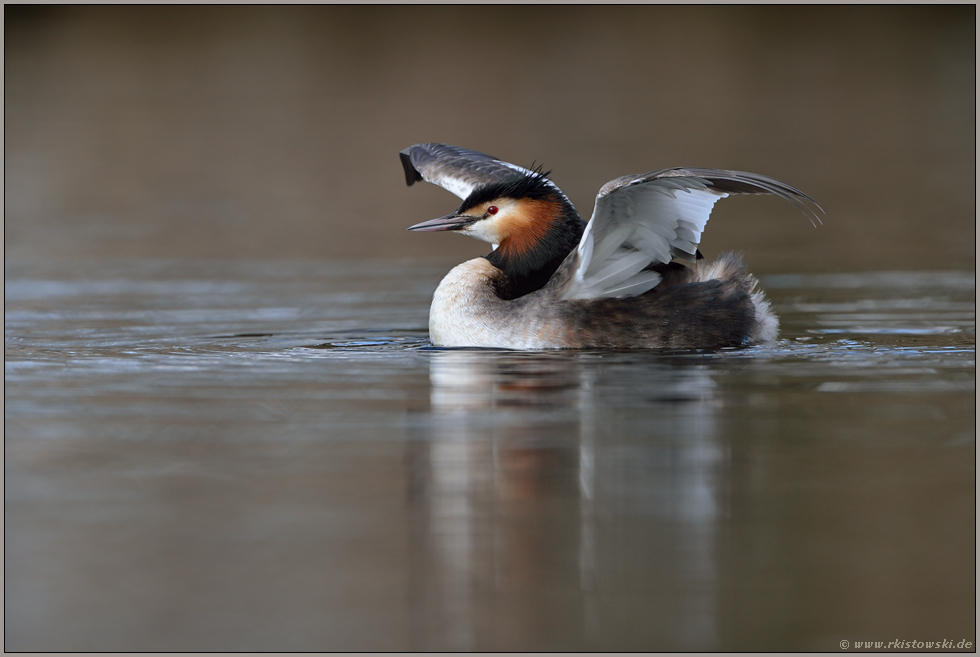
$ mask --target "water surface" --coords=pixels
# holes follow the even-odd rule
[[[973,271],[768,276],[762,281],[782,321],[782,338],[772,346],[701,353],[613,352],[526,353],[432,348],[426,330],[429,297],[449,261],[119,261],[7,262],[5,288],[5,648],[25,650],[835,650],[842,640],[975,639],[975,287]]]

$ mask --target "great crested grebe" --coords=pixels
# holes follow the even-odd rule
[[[714,203],[730,194],[775,194],[795,204],[813,221],[819,206],[806,194],[777,180],[752,173],[700,168],[678,168],[616,178],[600,188],[591,220],[585,224],[570,201],[542,169],[525,169],[484,154],[444,144],[430,143],[411,146],[400,153],[408,186],[422,180],[441,186],[464,200],[452,214],[411,226],[412,231],[456,231],[493,244],[492,253],[453,267],[435,290],[429,317],[430,340],[435,346],[486,347],[527,350],[578,348],[616,348],[707,349],[769,342],[777,338],[778,320],[737,254],[726,254],[707,265],[697,247]]]

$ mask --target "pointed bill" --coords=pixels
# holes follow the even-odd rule
[[[460,230],[472,224],[480,218],[466,215],[460,215],[454,211],[454,213],[441,217],[416,224],[406,230],[423,232],[446,231],[451,231]]]

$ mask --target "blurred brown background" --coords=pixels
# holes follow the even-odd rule
[[[407,188],[396,153],[413,142],[442,141],[490,153],[518,164],[542,163],[587,217],[598,187],[615,176],[672,166],[703,166],[754,171],[781,179],[810,193],[828,211],[824,226],[814,230],[791,206],[772,198],[737,198],[720,203],[702,242],[706,254],[741,248],[755,272],[975,268],[975,6],[873,7],[15,7],[5,8],[5,256],[15,259],[86,256],[279,258],[456,255],[461,259],[487,251],[485,245],[456,235],[408,234],[406,226],[453,210],[458,199],[430,185]]]

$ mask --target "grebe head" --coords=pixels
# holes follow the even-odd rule
[[[517,173],[507,180],[484,184],[476,187],[452,214],[412,226],[407,230],[424,231],[457,231],[495,245],[514,240],[524,246],[545,230],[555,214],[561,211],[560,191],[546,178],[548,172],[536,170],[527,175]]]
[[[579,243],[585,226],[571,202],[546,176],[551,173],[536,169],[526,174],[520,173],[501,181],[484,184],[475,188],[452,214],[411,226],[410,231],[457,231],[494,245],[494,251],[486,258],[506,275],[507,282],[498,292],[507,299],[521,296],[543,286],[564,259]]]

